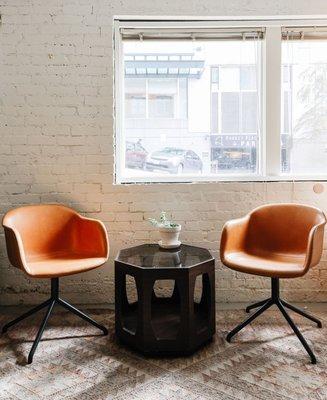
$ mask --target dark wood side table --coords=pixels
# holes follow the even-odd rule
[[[157,244],[147,244],[126,249],[120,251],[115,261],[115,316],[116,336],[122,342],[146,354],[167,354],[175,355],[190,354],[212,338],[215,332],[215,276],[214,259],[208,250],[201,248],[182,244],[179,249],[169,250],[160,249]],[[154,285],[157,280],[174,280],[174,289],[171,297],[157,297],[154,291]],[[129,303],[126,290],[126,275],[131,275],[135,280],[138,298],[136,302]],[[196,278],[200,275],[202,279],[202,294],[199,302],[194,301],[194,291]]]

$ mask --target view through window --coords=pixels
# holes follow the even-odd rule
[[[136,177],[150,178],[161,176],[209,176],[227,174],[254,174],[258,172],[258,155],[261,121],[260,101],[261,93],[261,41],[253,38],[249,40],[173,40],[135,40],[123,42],[124,72],[124,102],[122,146],[124,150],[121,175],[126,179]]]
[[[282,171],[294,174],[320,174],[327,173],[327,40],[305,40],[305,36],[302,40],[294,40],[290,37],[283,41],[282,46],[282,126],[281,145]]]

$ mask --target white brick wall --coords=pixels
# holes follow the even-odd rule
[[[0,28],[0,124],[1,128],[0,157],[0,212],[1,216],[10,208],[24,204],[46,202],[65,203],[90,216],[103,220],[108,228],[111,245],[110,262],[104,267],[91,272],[62,279],[62,290],[67,297],[78,303],[102,303],[113,302],[113,260],[119,248],[157,240],[157,236],[145,220],[164,209],[183,225],[182,240],[209,248],[218,260],[218,246],[221,229],[224,221],[241,215],[261,203],[278,201],[303,202],[327,209],[327,184],[323,194],[315,194],[312,189],[313,183],[236,183],[113,186],[112,109],[112,15],[234,15],[327,14],[327,0],[275,0],[220,0],[189,1],[136,0],[1,0],[2,24]],[[4,238],[1,231],[0,238],[0,304],[32,303],[40,301],[48,290],[48,283],[43,280],[30,280],[19,271],[9,266],[6,256]],[[237,273],[224,268],[217,261],[217,301],[245,301],[257,299],[268,293],[269,280]],[[321,264],[303,278],[284,282],[283,287],[289,299],[303,301],[327,301],[327,261],[325,252]]]

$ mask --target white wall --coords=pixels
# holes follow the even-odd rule
[[[168,1],[102,0],[2,0],[0,34],[0,112],[1,120],[0,165],[0,210],[3,215],[8,209],[22,204],[50,202],[65,203],[90,216],[102,219],[108,228],[111,244],[111,257],[107,265],[94,271],[61,280],[63,295],[69,299],[81,303],[104,303],[113,301],[113,260],[119,248],[156,240],[156,236],[145,220],[164,209],[183,225],[182,241],[208,247],[218,259],[219,238],[223,223],[228,219],[239,216],[258,205],[276,201],[303,202],[327,209],[327,184],[323,194],[314,194],[312,183],[231,183],[163,185],[137,185],[113,186],[112,89],[112,15],[194,15],[198,16],[239,15],[327,14],[327,2],[323,0],[291,0],[267,1],[247,0]],[[0,304],[32,303],[40,301],[48,290],[47,281],[27,279],[21,272],[10,266],[6,257],[4,237],[0,232]],[[236,273],[222,267],[217,260],[217,301],[247,301],[261,298],[268,291],[269,280]],[[286,297],[294,300],[327,301],[327,263],[325,252],[320,265],[303,278],[285,282]]]
[[[189,79],[188,84],[188,122],[189,132],[192,133],[193,132],[198,134],[200,133],[210,135],[210,113],[211,91],[210,68],[205,68],[202,74],[200,79]]]

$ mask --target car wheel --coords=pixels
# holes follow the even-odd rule
[[[177,174],[182,174],[183,173],[183,169],[184,169],[182,164],[179,164],[177,168]]]

